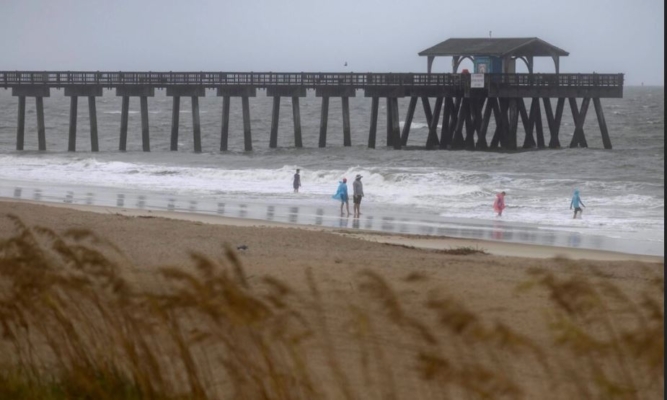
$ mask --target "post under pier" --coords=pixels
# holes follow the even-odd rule
[[[292,101],[292,105],[294,129],[294,139],[295,147],[301,148],[302,146],[301,123],[300,118],[299,97],[306,97],[307,93],[306,88],[298,86],[281,86],[277,87],[267,87],[267,97],[273,97],[272,121],[271,124],[270,141],[269,148],[277,148],[279,122],[280,100],[281,97],[291,97]]]
[[[147,97],[154,97],[154,87],[139,85],[127,86],[118,86],[116,89],[116,96],[122,97],[121,118],[121,123],[119,147],[119,151],[126,151],[127,145],[127,134],[129,115],[129,103],[130,97],[140,97],[142,136],[142,149],[145,153],[150,151],[149,123]]]
[[[368,148],[375,148],[376,146],[377,121],[378,117],[379,101],[379,97],[372,97],[371,110],[371,118],[369,132],[368,144]]]
[[[343,140],[344,146],[351,146],[351,139],[349,119],[349,97],[356,97],[356,91],[354,87],[348,86],[343,86],[341,87],[322,87],[316,88],[316,97],[321,97],[322,101],[320,125],[319,147],[321,148],[326,147],[328,118],[329,101],[330,97],[340,97],[342,104],[343,120],[344,138]]]
[[[171,135],[170,150],[174,151],[178,150],[178,143],[180,112],[180,97],[191,97],[192,115],[194,152],[199,153],[202,151],[201,142],[201,134],[199,108],[199,97],[205,97],[205,90],[204,86],[185,85],[181,86],[168,86],[165,94],[169,97],[173,97],[172,120]]]
[[[46,151],[45,124],[43,102],[43,97],[50,97],[50,88],[45,86],[35,85],[27,85],[12,87],[12,96],[19,97],[17,129],[17,150],[24,150],[25,124],[25,97],[35,97],[37,123],[38,151]]]
[[[231,86],[221,86],[217,88],[217,97],[223,97],[222,121],[221,136],[221,140],[220,151],[226,151],[228,146],[229,122],[229,106],[231,97],[241,97],[242,103],[242,108],[244,131],[244,151],[252,151],[252,140],[250,118],[249,97],[256,97],[256,88],[245,86]]]
[[[99,152],[96,107],[96,97],[103,97],[103,88],[99,86],[78,85],[65,87],[64,94],[66,97],[70,97],[70,115],[69,126],[68,151],[73,152],[77,151],[76,150],[77,117],[78,97],[87,97],[88,99],[90,126],[90,130],[91,152]]]

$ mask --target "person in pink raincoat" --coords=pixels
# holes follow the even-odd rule
[[[502,213],[505,207],[505,203],[504,198],[506,193],[503,190],[501,193],[497,194],[497,196],[494,202],[493,206],[494,210],[497,214],[497,216],[502,216]]]

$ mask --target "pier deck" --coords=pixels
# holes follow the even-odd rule
[[[23,150],[25,118],[25,97],[35,97],[37,107],[39,150],[46,150],[43,105],[43,97],[49,97],[51,88],[65,89],[65,95],[71,97],[70,123],[68,151],[76,151],[77,97],[88,97],[91,126],[91,151],[98,151],[95,98],[101,96],[103,88],[116,89],[116,95],[122,98],[119,150],[125,152],[127,137],[127,115],[130,97],[140,97],[142,120],[142,146],[144,151],[150,151],[150,142],[147,99],[154,96],[154,89],[167,89],[167,95],[173,98],[171,150],[177,150],[179,97],[192,97],[195,152],[202,152],[198,98],[206,95],[205,89],[216,89],[223,102],[220,150],[227,151],[229,119],[229,102],[231,97],[241,97],[243,108],[245,150],[252,150],[249,97],[256,97],[256,89],[266,89],[268,96],[274,97],[270,147],[276,147],[280,97],[292,97],[295,128],[295,147],[302,147],[298,98],[306,96],[306,90],[315,90],[316,96],[322,98],[319,147],[325,147],[329,98],[340,97],[343,103],[343,121],[349,121],[349,97],[355,97],[358,89],[373,100],[368,145],[375,148],[379,98],[387,98],[387,145],[397,149],[407,146],[411,122],[417,103],[420,98],[429,124],[429,134],[425,148],[482,150],[492,148],[517,150],[517,127],[521,119],[525,134],[523,148],[559,148],[560,144],[558,137],[563,109],[567,98],[576,127],[569,147],[587,147],[583,126],[591,99],[598,119],[605,149],[611,147],[600,98],[619,98],[623,96],[623,74],[535,74],[497,73],[481,74],[455,73],[331,73],[217,72],[116,72],[48,71],[0,71],[0,88],[11,89],[14,96],[19,97],[17,135],[17,150]],[[402,132],[399,127],[397,98],[411,97]],[[545,142],[542,125],[542,105],[546,114],[550,140]],[[496,126],[491,142],[487,144],[486,131],[493,116]],[[350,128],[347,122],[344,127],[344,146],[350,146]],[[524,98],[533,99],[527,108]],[[551,98],[557,99],[554,112]],[[434,109],[429,98],[435,98]],[[438,125],[443,126],[438,136]]]

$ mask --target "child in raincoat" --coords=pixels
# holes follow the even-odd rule
[[[343,206],[346,206],[347,215],[350,216],[349,207],[349,201],[347,187],[347,179],[343,177],[343,180],[339,182],[339,185],[336,192],[331,198],[341,201],[341,217],[343,214]]]
[[[580,193],[578,189],[575,189],[573,195],[570,207],[571,211],[574,207],[574,212],[573,219],[576,219],[578,211],[581,215],[583,213],[581,206],[585,207],[584,203],[583,202],[580,198]]]
[[[500,193],[498,193],[496,198],[493,204],[494,211],[497,213],[497,216],[502,216],[502,211],[504,210],[505,206],[504,197],[506,193],[504,191]]]

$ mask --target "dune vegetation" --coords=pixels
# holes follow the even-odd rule
[[[88,230],[69,230],[62,234],[37,226],[29,226],[11,216],[17,234],[0,242],[0,399],[483,399],[658,399],[664,397],[664,276],[646,269],[640,293],[626,293],[602,270],[581,267],[573,260],[559,259],[562,270],[532,269],[517,292],[538,291],[549,301],[543,320],[552,340],[545,345],[500,322],[487,320],[467,308],[464,299],[453,298],[444,291],[416,291],[423,309],[418,314],[404,307],[401,296],[379,272],[361,269],[354,284],[365,301],[342,300],[333,305],[322,301],[322,286],[307,269],[308,292],[295,292],[288,283],[269,276],[248,278],[238,255],[229,247],[224,258],[217,261],[201,254],[191,254],[191,265],[166,265],[148,273],[133,265],[114,244]],[[424,276],[414,272],[403,279],[418,288]],[[330,318],[332,307],[342,308],[345,318]]]

